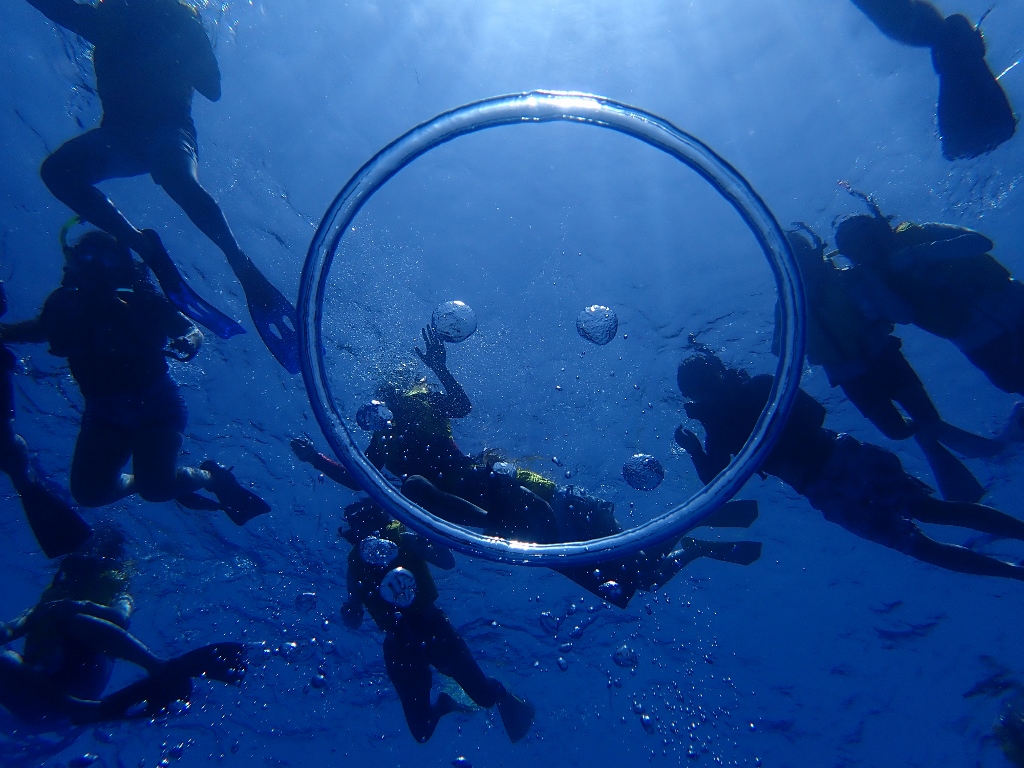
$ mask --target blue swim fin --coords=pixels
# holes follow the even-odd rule
[[[148,243],[147,253],[139,253],[147,265],[153,272],[168,299],[185,315],[206,328],[222,339],[228,339],[235,335],[245,333],[245,329],[231,318],[218,310],[189,287],[173,262],[161,241],[157,232],[148,228],[142,232]]]
[[[298,321],[296,309],[269,281],[254,265],[249,269],[236,273],[245,293],[251,317],[257,330],[270,352],[283,368],[291,374],[299,373],[298,341],[297,330]]]

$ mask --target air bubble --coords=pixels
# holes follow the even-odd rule
[[[640,453],[632,456],[623,466],[622,472],[625,480],[632,488],[642,491],[651,491],[658,487],[665,478],[665,470],[659,461],[652,455]]]
[[[434,330],[445,342],[458,343],[467,340],[477,329],[477,319],[473,309],[461,301],[455,300],[440,304],[433,311],[431,323]]]
[[[597,345],[606,345],[614,339],[618,328],[618,318],[610,308],[600,305],[593,305],[581,311],[577,317],[576,325],[579,335],[585,339]]]

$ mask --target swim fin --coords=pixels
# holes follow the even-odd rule
[[[964,16],[958,14],[945,18],[939,38],[932,47],[933,66],[939,77],[938,126],[944,157],[950,160],[975,157],[991,151],[1015,135],[1016,119],[1005,93],[985,61],[985,45],[981,32]]]
[[[701,522],[698,527],[704,527],[749,528],[758,517],[758,506],[756,500],[733,500],[728,502]]]
[[[272,355],[286,371],[293,375],[299,373],[299,350],[297,330],[298,322],[296,309],[269,281],[250,261],[251,268],[235,272],[245,293],[251,317],[258,332]]]
[[[967,431],[941,420],[933,430],[934,437],[942,444],[968,458],[985,458],[994,456],[1002,452],[1006,446],[1005,442],[997,439],[984,437]]]
[[[199,468],[210,473],[214,482],[210,489],[217,497],[228,517],[237,525],[242,526],[254,517],[267,513],[271,510],[270,505],[254,493],[242,487],[231,471],[225,467],[212,460],[205,460]]]
[[[739,542],[701,542],[703,546],[702,556],[715,560],[746,566],[756,562],[760,557],[762,550],[762,543],[754,541],[741,541]]]
[[[981,499],[985,492],[983,487],[966,466],[932,436],[918,433],[914,438],[921,448],[937,482],[942,497],[948,501],[975,503]]]
[[[20,490],[21,501],[27,520],[38,543],[46,556],[51,559],[72,553],[92,536],[92,529],[67,502],[41,482],[33,482]]]
[[[497,702],[498,711],[508,738],[514,743],[524,738],[529,732],[535,716],[535,707],[529,702],[515,696],[506,690],[504,695],[500,696]]]
[[[186,316],[205,327],[223,340],[246,332],[242,326],[198,295],[184,280],[162,243],[157,232],[151,229],[145,229],[143,234],[147,241],[146,253],[141,253],[143,260],[153,272],[168,299]]]
[[[201,511],[219,511],[224,509],[223,505],[218,501],[195,492],[191,492],[180,495],[173,500],[185,508],[192,510]]]

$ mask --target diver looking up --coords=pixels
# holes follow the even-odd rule
[[[960,13],[945,18],[935,6],[922,0],[853,0],[854,4],[889,38],[906,45],[931,48],[933,67],[939,78],[937,109],[938,127],[944,157],[949,160],[974,157],[991,151],[1015,134],[1016,120],[1006,95],[985,60],[986,48],[982,32]]]
[[[873,214],[850,216],[839,223],[835,235],[836,246],[855,266],[850,271],[852,289],[860,302],[878,316],[897,323],[912,324],[929,333],[952,342],[997,387],[1007,393],[1024,394],[1024,284],[1014,279],[1008,270],[991,255],[995,243],[978,232],[952,225],[903,223],[894,227],[870,198],[864,197]]]
[[[61,287],[50,294],[37,318],[13,324],[0,324],[0,343],[48,343],[52,355],[67,358],[71,373],[86,399],[71,469],[70,490],[80,504],[91,507],[107,505],[134,493],[151,502],[175,500],[192,509],[210,510],[223,509],[238,526],[271,509],[262,499],[240,485],[230,470],[209,459],[198,468],[176,466],[187,420],[187,408],[179,388],[169,372],[167,358],[188,362],[197,354],[203,339],[202,333],[151,285],[144,266],[133,260],[130,250],[110,235],[92,229],[65,250],[65,275]],[[213,492],[217,500],[195,493],[199,488]],[[121,473],[130,458],[133,462],[133,474]]]
[[[20,498],[28,522],[38,543],[47,557],[53,558],[72,553],[89,538],[92,532],[89,526],[47,481],[30,457],[25,440],[14,429],[15,412],[13,375],[19,364],[14,354],[5,346],[0,343],[0,470],[7,474]],[[0,317],[7,313],[7,300],[4,284],[0,281]]]
[[[390,518],[386,512],[367,500],[354,502],[345,509],[345,518],[350,527],[345,536],[353,545],[348,558],[348,599],[341,610],[345,625],[356,630],[361,624],[365,608],[385,635],[383,650],[386,669],[401,702],[408,726],[416,741],[423,744],[431,737],[441,717],[459,708],[455,700],[443,691],[432,704],[430,699],[432,682],[431,666],[454,680],[477,705],[486,709],[496,706],[510,741],[515,742],[527,736],[535,714],[532,704],[513,695],[498,680],[485,676],[466,645],[442,610],[435,605],[438,594],[428,563],[447,570],[456,564],[450,551],[433,545]],[[396,578],[403,591],[399,592],[392,586]]]
[[[27,723],[57,720],[80,724],[136,717],[153,717],[176,701],[189,701],[192,691],[192,678],[204,677],[232,684],[240,683],[246,672],[245,647],[238,643],[222,643],[198,649],[168,661],[158,657],[127,631],[134,605],[129,590],[129,568],[125,561],[123,534],[115,528],[99,528],[85,551],[63,557],[51,583],[34,607],[10,624],[0,626],[0,645],[6,646],[24,637],[22,653],[7,649],[0,653],[0,704]],[[148,677],[103,697],[117,659],[126,660],[146,670]]]
[[[993,456],[1005,448],[1004,442],[975,435],[953,426],[942,419],[920,379],[901,351],[902,341],[893,335],[894,325],[892,318],[869,317],[854,298],[851,282],[855,270],[839,270],[825,254],[825,243],[807,228],[810,239],[796,230],[786,233],[801,273],[808,311],[807,362],[824,368],[831,386],[840,388],[854,406],[888,438],[899,441],[913,436],[924,452],[944,498],[956,501],[976,502],[984,495],[984,489],[965,466],[942,446],[943,442],[968,457]],[[781,344],[778,321],[772,349],[777,355]],[[906,420],[896,406],[897,402],[911,418]]]
[[[254,324],[274,357],[289,373],[299,372],[295,309],[240,249],[220,208],[198,180],[197,137],[191,113],[194,90],[213,102],[221,98],[221,77],[215,54],[197,11],[180,0],[102,0],[95,5],[66,0],[28,0],[46,16],[91,44],[97,91],[104,112],[99,126],[65,143],[44,161],[39,174],[51,193],[85,220],[109,233],[138,253],[154,272],[163,289],[179,309],[225,339],[244,330],[194,294],[183,281],[155,230],[138,231],[95,185],[103,180],[149,174],[224,254],[243,287]]]
[[[929,487],[905,472],[896,454],[824,428],[825,408],[801,389],[782,433],[760,468],[760,473],[774,475],[807,499],[825,518],[856,535],[949,571],[1024,580],[1024,567],[1000,561],[965,548],[930,539],[913,521],[961,527],[997,536],[1024,540],[1024,522],[985,505],[937,500]],[[677,442],[688,454],[701,481],[708,484],[743,446],[768,400],[774,377],[767,375],[750,376],[744,371],[728,367],[706,345],[697,345],[697,353],[680,363],[676,380],[686,402],[686,414],[702,424],[706,433],[704,445],[696,435],[680,426],[674,435]]]

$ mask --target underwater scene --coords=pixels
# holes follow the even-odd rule
[[[4,588],[0,592],[0,759],[1,766],[543,766],[1024,766],[1024,282],[1024,148],[1016,120],[1024,104],[1024,1],[880,0],[412,1],[10,0],[0,32],[0,314],[3,425],[0,448]]]

